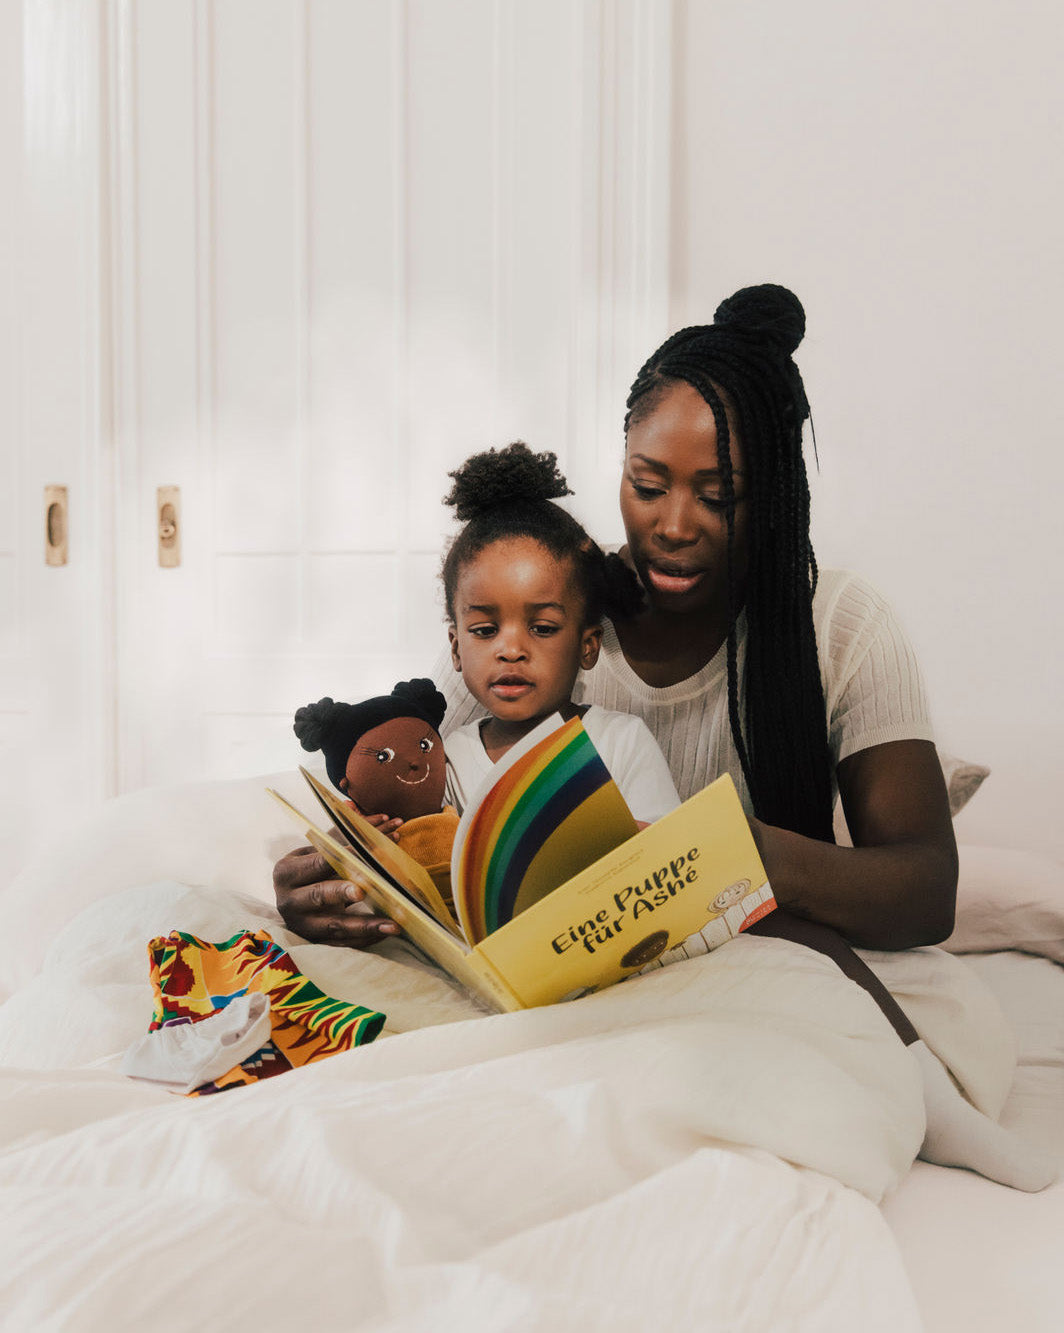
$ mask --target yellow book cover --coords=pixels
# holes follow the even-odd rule
[[[773,909],[775,903],[731,778],[726,775],[640,833],[611,779],[597,785],[587,747],[597,756],[579,721],[548,720],[508,756],[482,799],[469,803],[455,842],[451,876],[464,939],[424,899],[424,886],[406,875],[408,857],[386,857],[387,867],[317,828],[275,792],[271,792],[306,829],[308,838],[340,875],[360,885],[376,909],[390,916],[422,951],[496,1010],[511,1010],[556,1002],[608,986],[636,973],[690,939],[700,952],[716,947]],[[346,809],[330,792],[303,770],[323,806],[335,816]],[[551,802],[568,783],[569,800]]]

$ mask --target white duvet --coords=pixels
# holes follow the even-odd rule
[[[99,899],[53,935],[42,969],[0,1006],[0,1303],[5,1329],[284,1328],[293,1319],[310,1329],[553,1329],[906,1330],[920,1327],[908,1281],[876,1202],[907,1173],[924,1131],[916,1069],[873,1003],[824,959],[781,941],[748,938],[568,1005],[487,1017],[438,975],[405,959],[299,944],[261,901],[221,887],[160,882]],[[176,928],[214,939],[265,926],[324,991],[386,1012],[389,1023],[377,1043],[253,1086],[202,1099],[181,1099],[121,1077],[115,1065],[150,1019],[146,940]],[[942,1054],[977,1103],[996,1114],[1011,1080],[1011,1050],[1000,1013],[965,965],[935,950],[874,958],[930,1045]]]

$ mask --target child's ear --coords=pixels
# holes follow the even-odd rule
[[[603,631],[601,624],[585,628],[581,638],[580,661],[580,669],[589,671],[596,663],[599,656]]]
[[[462,670],[458,645],[458,640],[456,628],[453,624],[448,624],[448,637],[451,653],[452,664],[456,672],[461,673]]]

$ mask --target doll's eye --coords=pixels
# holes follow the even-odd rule
[[[394,757],[394,750],[387,748],[383,748],[376,752],[376,759],[379,764],[384,764],[390,762]]]
[[[426,737],[419,742],[419,747],[422,752],[428,754],[434,747],[434,743],[430,738]]]

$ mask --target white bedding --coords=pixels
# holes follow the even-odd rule
[[[284,932],[269,903],[269,867],[288,839],[258,781],[125,797],[69,845],[55,848],[0,896],[0,985],[15,993],[0,1009],[0,1207],[4,1328],[190,1327],[197,1322],[266,1330],[294,1316],[316,1328],[415,1329],[695,1328],[908,1330],[921,1327],[909,1274],[877,1202],[906,1180],[887,1212],[903,1241],[914,1209],[890,1207],[927,1172],[1023,1201],[966,1173],[910,1165],[922,1134],[922,1107],[914,1068],[873,1003],[822,958],[780,941],[747,938],[575,1004],[488,1018],[434,972],[395,959],[302,944]],[[215,939],[265,925],[323,990],[387,1012],[386,1035],[375,1044],[252,1087],[185,1101],[123,1078],[114,1070],[122,1050],[146,1029],[151,1003],[145,942],[176,928]],[[997,1115],[1011,1087],[1015,1050],[1000,1008],[973,969],[935,949],[872,958],[931,1046],[946,1059],[978,1105]]]
[[[1060,1250],[1064,1229],[1064,1179],[1038,1195],[1024,1195],[995,1185],[967,1172],[952,1171],[917,1162],[898,1190],[885,1199],[882,1212],[897,1239],[928,1333],[997,1333],[1009,1327],[1028,1333],[1058,1333],[1064,1326],[1064,1286],[1060,1279]],[[1064,967],[1050,960],[1013,951],[971,956],[967,961],[994,992],[1019,1039],[1017,1074],[1000,1119],[1006,1126],[1064,1159]]]

